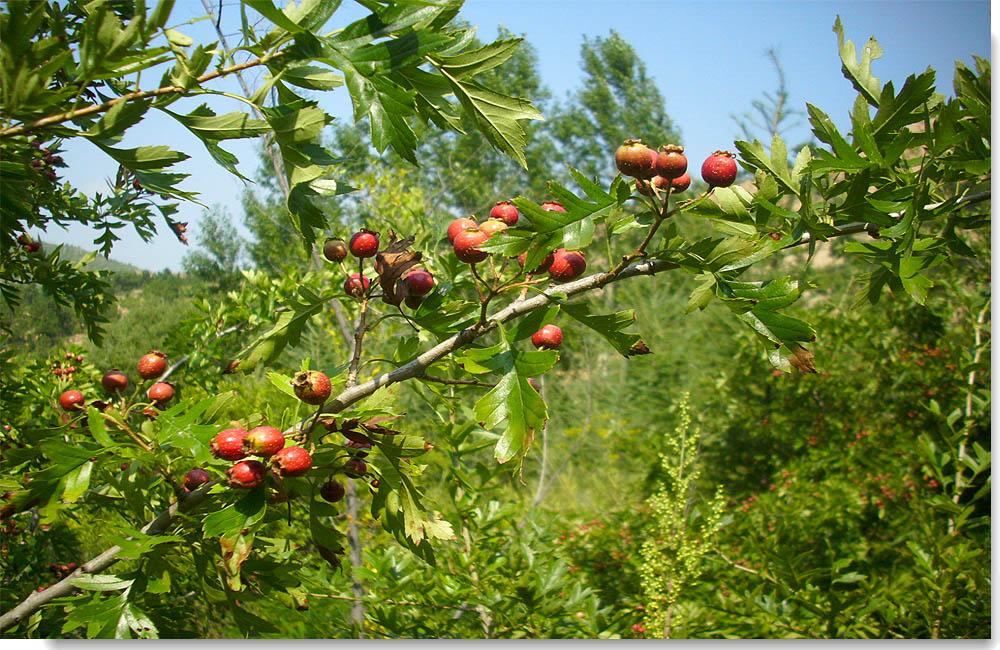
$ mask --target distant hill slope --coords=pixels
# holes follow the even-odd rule
[[[141,274],[144,270],[129,264],[109,259],[99,254],[91,263],[86,266],[87,270],[102,270],[107,269],[117,273],[134,273]],[[67,244],[62,244],[61,258],[71,261],[76,261],[81,259],[90,252],[83,248]],[[47,255],[58,245],[42,242],[43,248]]]

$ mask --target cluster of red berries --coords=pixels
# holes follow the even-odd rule
[[[73,572],[77,567],[77,562],[71,562],[67,564],[52,563],[48,566],[49,570],[57,575],[60,580]]]
[[[460,261],[472,264],[484,261],[490,254],[478,247],[495,234],[517,223],[519,216],[517,209],[510,201],[498,201],[491,210],[489,219],[480,224],[471,218],[460,218],[452,221],[447,230],[447,235],[453,246],[453,252]],[[548,273],[551,279],[558,282],[564,282],[575,279],[584,273],[586,266],[586,260],[581,252],[560,248],[546,256],[538,266],[528,273],[533,274]],[[559,201],[544,201],[540,207],[545,211],[567,212]],[[523,269],[526,259],[526,253],[522,253],[517,259]]]
[[[52,373],[57,376],[65,376],[67,377],[77,372],[78,368],[74,365],[63,366],[62,361],[58,361],[52,365]],[[84,358],[82,355],[78,355],[68,352],[65,355],[65,361],[81,363]]]
[[[44,174],[50,181],[54,182],[59,178],[54,167],[67,167],[62,157],[51,152],[49,148],[43,148],[41,139],[36,139],[31,142],[31,145],[34,150],[34,156],[30,163],[31,168]]]
[[[227,483],[232,487],[251,488],[262,485],[267,477],[268,467],[258,460],[243,460],[249,455],[270,460],[270,470],[278,477],[302,476],[312,468],[312,458],[308,451],[299,446],[285,446],[285,435],[275,427],[262,425],[248,431],[241,428],[232,428],[221,431],[212,439],[211,446],[212,454],[217,458],[227,460],[238,461],[226,471]],[[185,477],[186,485],[189,477]]]
[[[639,190],[646,194],[652,193],[650,186],[663,190],[670,186],[675,193],[685,191],[690,185],[691,180],[687,170],[687,160],[682,146],[671,144],[663,145],[656,151],[643,144],[640,139],[628,139],[615,151],[615,160],[618,170],[624,175],[640,179]],[[712,153],[704,162],[701,169],[702,178],[711,187],[727,187],[734,182],[737,172],[735,156],[732,152],[720,150]]]
[[[154,350],[141,357],[137,365],[138,374],[145,380],[157,379],[167,370],[166,354]],[[105,391],[112,394],[123,393],[128,387],[130,382],[127,375],[119,369],[115,368],[108,371],[102,376],[101,383]],[[147,390],[147,398],[157,406],[163,406],[175,396],[175,390],[173,384],[165,381],[155,383]],[[58,399],[60,406],[67,411],[75,411],[82,410],[85,405],[85,398],[82,392],[74,388],[63,392]],[[83,360],[83,356],[75,356],[78,363]],[[62,371],[70,370],[75,373],[75,368],[71,367]],[[66,354],[68,359],[73,355]]]
[[[323,256],[331,262],[340,263],[350,254],[362,260],[376,256],[379,250],[380,240],[377,232],[362,228],[352,236],[347,245],[341,239],[327,239],[323,247]],[[424,298],[434,288],[434,276],[424,269],[414,268],[405,274],[401,282],[406,285],[406,296],[405,301],[408,306],[415,309],[420,306]],[[351,273],[344,282],[344,292],[351,297],[360,298],[366,295],[371,286],[371,280],[360,273]]]

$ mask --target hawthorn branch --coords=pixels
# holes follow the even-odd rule
[[[18,605],[0,616],[0,632],[17,624],[54,599],[72,594],[78,588],[69,581],[87,574],[98,574],[117,561],[117,556],[123,549],[117,544],[82,565],[58,582],[40,592],[33,592]],[[195,490],[174,502],[163,512],[141,529],[142,533],[152,536],[163,534],[180,514],[195,508],[208,498],[210,489],[220,481],[215,480]]]
[[[15,136],[32,132],[39,129],[68,121],[77,118],[106,112],[118,104],[131,101],[153,97],[190,92],[191,88],[171,85],[147,91],[136,91],[105,102],[48,116],[27,124],[22,124],[0,130],[0,138]],[[261,57],[257,59],[210,72],[197,77],[195,81],[199,84],[265,64],[280,53],[277,53]]]

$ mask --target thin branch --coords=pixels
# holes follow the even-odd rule
[[[190,88],[171,85],[152,90],[132,92],[100,104],[96,104],[58,114],[48,116],[27,124],[22,124],[0,130],[0,138],[20,135],[77,118],[106,112],[118,104],[135,100],[172,94],[190,92]],[[218,70],[200,76],[195,80],[199,84],[250,68],[265,64],[280,53],[274,53],[257,59]]]
[[[51,601],[56,598],[70,595],[77,587],[69,582],[86,574],[98,574],[118,560],[117,556],[122,550],[121,546],[115,545],[76,569],[63,579],[40,592],[34,592],[15,607],[0,616],[0,632],[20,622]],[[209,491],[220,481],[216,480],[201,487],[170,505],[167,509],[141,529],[142,533],[153,536],[164,533],[167,529],[180,514],[198,506],[209,496]]]

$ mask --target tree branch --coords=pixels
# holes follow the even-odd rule
[[[191,92],[190,88],[171,85],[152,90],[131,92],[101,104],[96,104],[42,118],[28,124],[22,124],[0,130],[0,138],[19,135],[31,132],[44,127],[54,125],[80,117],[106,112],[119,103],[171,94]],[[280,52],[199,76],[196,80],[199,84],[240,71],[265,64]]]
[[[117,556],[122,550],[121,546],[115,545],[76,569],[64,578],[41,592],[32,593],[17,606],[0,616],[0,632],[17,624],[54,599],[60,597],[69,595],[78,588],[69,581],[87,574],[95,574],[99,573],[117,561]],[[209,490],[220,481],[214,480],[173,503],[163,512],[141,529],[142,533],[153,536],[163,534],[179,514],[188,511],[202,503],[209,495]]]

